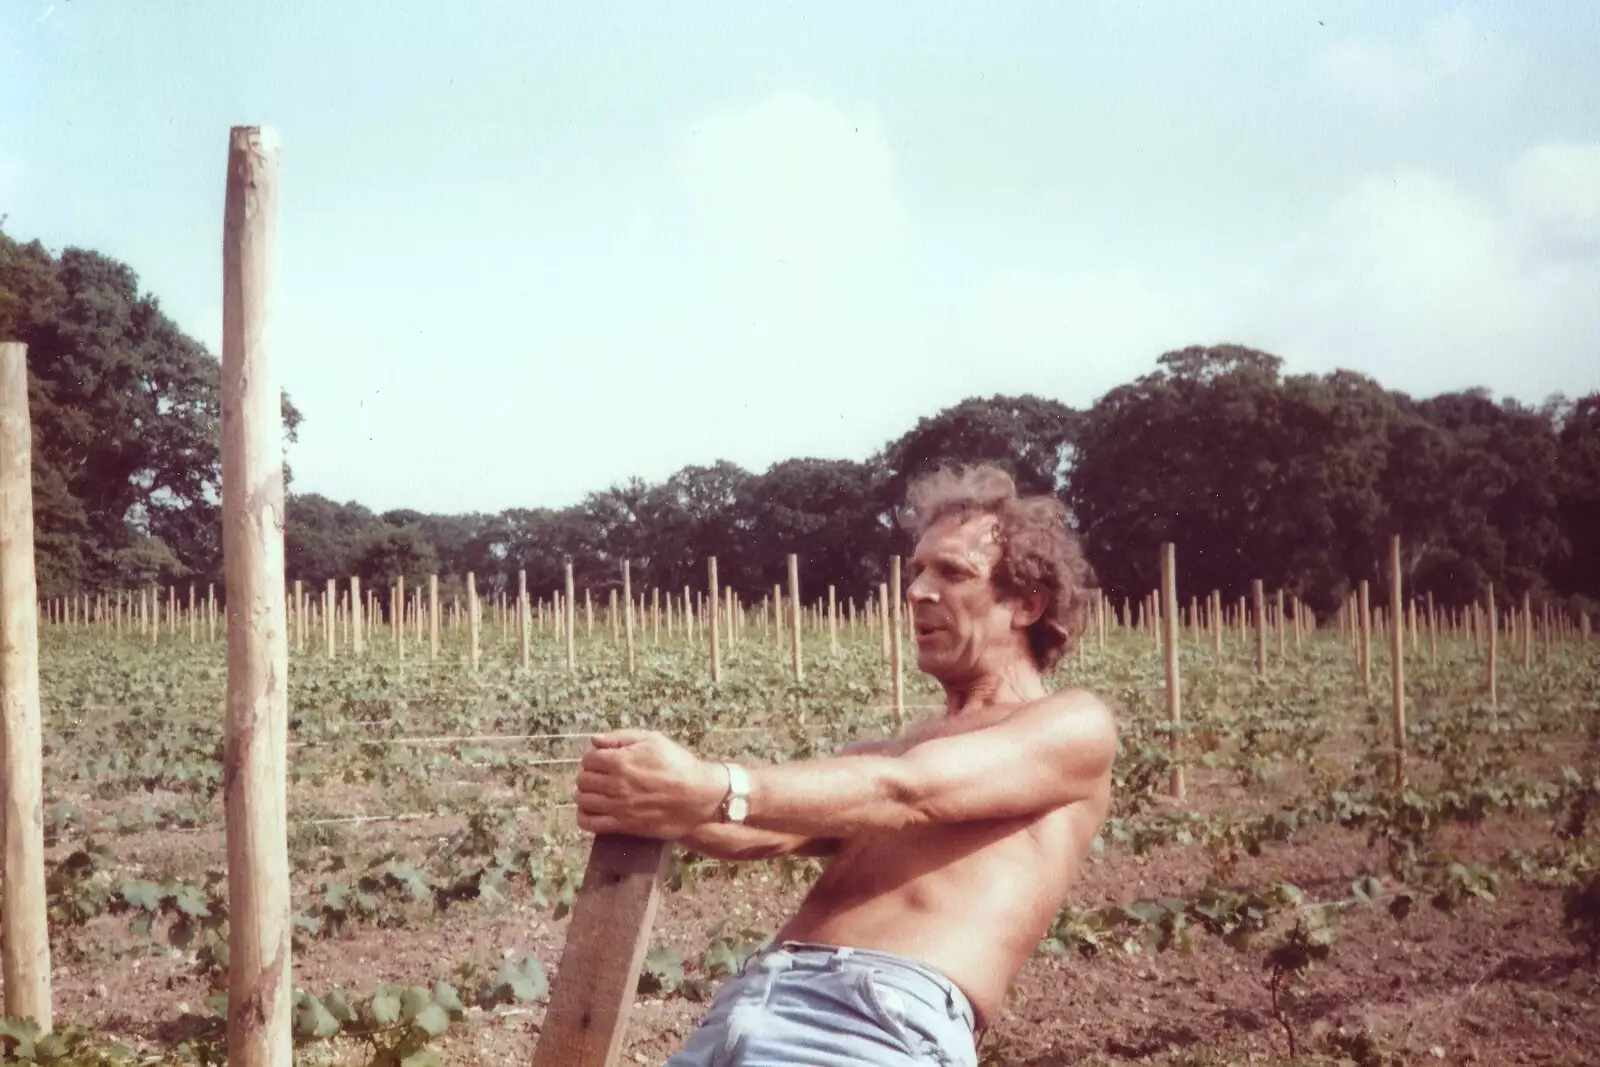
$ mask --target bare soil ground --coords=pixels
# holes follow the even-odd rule
[[[1302,1050],[1328,1054],[1365,1036],[1371,1046],[1363,1063],[1600,1065],[1600,978],[1562,931],[1559,893],[1508,879],[1498,902],[1469,904],[1454,918],[1421,904],[1402,922],[1379,910],[1347,913],[1330,959],[1310,973],[1287,1012]],[[1198,1064],[1276,1060],[1287,1054],[1287,1033],[1273,1015],[1260,952],[1239,953],[1199,934],[1193,953],[1127,954],[1115,947],[1091,958],[1037,956],[1025,969],[1001,1018],[982,1041],[998,1063],[1031,1067],[1136,1063]],[[558,964],[566,926],[519,893],[497,908],[469,903],[392,930],[357,924],[348,935],[314,942],[295,959],[295,984],[315,990],[452,979],[457,966],[475,963],[492,971],[505,955],[535,955],[559,982]],[[126,919],[103,916],[55,945],[57,1015],[143,1042],[169,1038],[175,1004],[197,1007],[213,991],[176,952],[151,947],[130,933]],[[798,902],[800,890],[749,868],[735,880],[713,880],[663,898],[654,939],[695,956],[718,920],[774,930]],[[1226,881],[1240,889],[1292,882],[1317,901],[1345,897],[1353,880],[1378,868],[1382,859],[1361,834],[1324,827],[1240,860]],[[1213,874],[1211,859],[1200,848],[1168,846],[1140,856],[1116,849],[1092,857],[1070,903],[1083,906],[1197,892]],[[441,1047],[452,1063],[524,1064],[532,1052],[543,1010],[538,1006],[471,1012],[467,1025],[453,1029]],[[676,996],[639,999],[633,1012],[624,1061],[657,1065],[679,1048],[706,1006]],[[221,863],[220,832],[173,832],[129,834],[117,840],[118,855],[156,870],[198,872]],[[1474,827],[1448,827],[1443,844],[1458,858],[1492,860],[1511,846],[1530,850],[1550,840],[1542,822],[1495,819]],[[430,846],[452,828],[447,820],[341,826],[337,847],[353,854]],[[1281,780],[1249,792],[1227,779],[1197,773],[1189,810],[1238,810],[1268,803],[1290,785],[1296,769],[1284,768]],[[340,808],[358,810],[372,799],[336,786]]]

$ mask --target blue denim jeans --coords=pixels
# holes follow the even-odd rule
[[[941,1067],[976,1067],[973,1009],[964,994],[945,977],[907,957],[845,947],[782,941],[755,954],[719,989],[710,1009],[682,1050],[662,1067],[907,1067],[932,1064]]]

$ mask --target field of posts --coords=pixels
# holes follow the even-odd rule
[[[1359,593],[1334,615],[1316,620],[1273,589],[1234,602],[1180,590],[1097,605],[1086,635],[1049,681],[1097,691],[1115,707],[1121,733],[1113,812],[1078,884],[979,1047],[984,1064],[1593,1063],[1600,1058],[1600,649],[1587,623],[1524,601],[1456,609]],[[300,1063],[527,1063],[548,1001],[590,839],[576,829],[569,800],[586,733],[618,726],[654,727],[710,757],[773,761],[806,758],[943,710],[936,687],[899,659],[903,618],[887,585],[863,603],[805,587],[801,576],[753,604],[722,590],[574,589],[566,596],[441,598],[425,577],[378,591],[349,582],[289,590],[288,836],[293,885],[295,1036]],[[5,1024],[9,1056],[58,1063],[222,1062],[228,947],[222,788],[226,615],[208,590],[160,589],[42,603],[40,655],[47,888],[56,1035],[35,1042],[16,1019]],[[683,1043],[719,982],[774,931],[821,868],[812,858],[730,863],[674,852],[628,1025],[622,1063],[660,1063]],[[1403,658],[1404,718],[1394,712],[1393,649]]]

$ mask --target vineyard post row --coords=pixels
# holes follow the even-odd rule
[[[1494,589],[1485,589],[1486,604],[1448,610],[1437,609],[1430,597],[1404,599],[1402,609],[1371,604],[1364,579],[1334,615],[1341,633],[1350,640],[1364,698],[1371,698],[1372,635],[1390,635],[1390,615],[1396,616],[1412,653],[1436,662],[1441,631],[1455,640],[1467,635],[1479,649],[1487,644],[1489,702],[1497,704],[1498,637],[1512,638],[1524,669],[1562,644],[1587,647],[1592,625],[1588,614],[1544,609],[1535,615],[1528,594],[1511,610],[1496,610]],[[415,590],[407,605],[402,577],[388,589],[388,611],[376,590],[363,591],[360,577],[350,576],[348,594],[340,597],[331,578],[318,603],[297,579],[288,598],[296,655],[305,655],[305,632],[323,626],[327,658],[336,658],[342,645],[358,657],[369,655],[377,626],[389,624],[395,659],[407,658],[406,641],[426,642],[429,662],[440,659],[440,628],[469,631],[463,658],[475,669],[481,657],[482,606],[471,571],[466,575],[467,604],[440,605],[437,574],[428,575],[428,600]],[[798,564],[786,590],[779,586],[753,609],[720,582],[709,594],[666,595],[666,634],[695,642],[715,624],[719,651],[712,679],[719,682],[729,649],[755,617],[780,648],[788,638],[793,676],[803,680],[805,633],[827,637],[830,654],[838,654],[840,615],[834,588],[810,605],[798,595]],[[37,602],[40,625],[68,629],[98,625],[104,632],[122,634],[124,611],[141,640],[156,644],[162,631],[175,635],[186,620],[192,644],[199,641],[200,614],[206,616],[206,640],[215,643],[219,610],[215,586],[208,584],[203,602],[191,583],[187,610],[173,585],[163,599],[158,590],[48,598]],[[1280,587],[1269,599],[1257,579],[1238,609],[1224,606],[1217,590],[1203,600],[1191,595],[1186,613],[1175,603],[1170,610],[1199,646],[1208,633],[1220,661],[1225,631],[1236,631],[1243,640],[1253,629],[1257,673],[1266,676],[1268,644],[1276,643],[1279,659],[1286,655],[1290,630],[1297,649],[1317,625],[1312,613]],[[504,593],[492,607],[502,640],[516,631],[526,669],[535,625],[542,638],[548,620],[575,671],[580,649],[576,627],[565,624],[575,616],[575,600],[557,592],[549,599],[529,600],[522,571],[518,589],[508,605]],[[601,607],[615,643],[626,646],[629,674],[634,670],[634,622],[660,644],[662,624],[661,589],[633,597],[629,561],[623,561],[623,602],[611,587],[609,605]],[[1120,609],[1101,593],[1092,594],[1086,638],[1095,634],[1103,650],[1108,628],[1148,633],[1159,652],[1165,612],[1157,589],[1135,606],[1125,598]],[[870,626],[881,622],[883,662],[892,666],[891,617],[898,621],[902,638],[909,636],[909,616],[888,608],[889,582],[861,606],[861,619]],[[845,603],[845,624],[851,637],[857,635],[857,604],[853,597]],[[591,623],[584,641],[594,641]]]

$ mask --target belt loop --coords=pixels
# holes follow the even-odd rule
[[[829,960],[829,965],[831,969],[840,969],[853,955],[855,950],[851,947],[846,946],[844,947],[839,947],[832,955]]]

